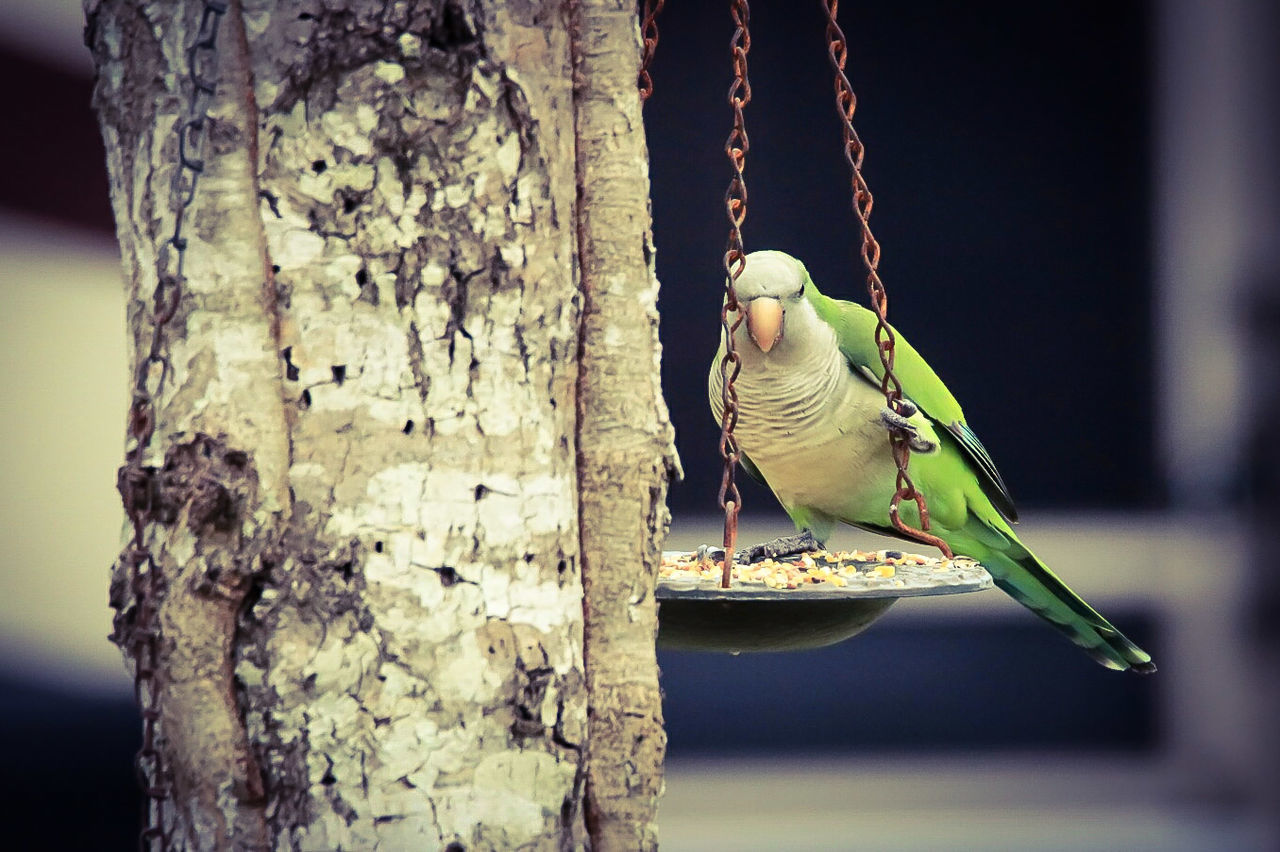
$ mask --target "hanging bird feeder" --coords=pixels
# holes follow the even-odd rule
[[[900,598],[978,591],[992,587],[991,577],[977,563],[967,559],[947,560],[889,551],[870,552],[856,551],[833,553],[819,552],[781,561],[770,560],[750,566],[737,566],[735,576],[746,575],[727,588],[722,588],[713,570],[700,570],[696,555],[691,564],[686,554],[666,554],[658,586],[660,646],[674,649],[728,652],[801,650],[827,646],[859,634]]]
[[[742,502],[734,477],[742,456],[734,432],[739,410],[735,385],[742,364],[734,346],[734,332],[743,321],[734,286],[747,264],[741,229],[748,209],[744,167],[749,145],[743,109],[752,100],[746,65],[750,40],[748,0],[730,0],[735,31],[731,43],[733,79],[728,96],[735,122],[724,147],[733,172],[724,200],[730,231],[724,257],[725,282],[720,324],[726,347],[719,364],[723,395],[719,447],[724,466],[718,502],[724,513],[723,551],[665,555],[657,586],[660,647],[729,652],[799,650],[829,645],[860,633],[900,598],[978,591],[992,587],[991,576],[973,560],[955,559],[945,542],[930,533],[926,496],[915,488],[908,471],[911,448],[906,434],[890,430],[888,443],[899,475],[888,513],[900,536],[940,549],[942,559],[890,551],[838,553],[817,552],[748,565],[735,563],[737,524]],[[881,251],[868,226],[873,199],[861,172],[864,149],[851,123],[857,101],[845,72],[847,41],[836,21],[837,0],[824,0],[828,52],[834,74],[837,111],[841,115],[845,157],[851,168],[852,208],[859,223],[869,297],[877,318],[875,337],[885,376],[881,384],[887,408],[901,416],[906,408],[901,386],[893,371],[895,339],[887,320],[887,294],[877,271]],[[648,67],[657,43],[656,15],[663,1],[646,0],[644,14],[644,47],[640,82],[643,99],[653,93]],[[913,528],[900,518],[898,507],[903,499],[917,503],[921,529]]]

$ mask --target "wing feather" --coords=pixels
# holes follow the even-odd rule
[[[1007,486],[985,447],[965,421],[962,409],[947,387],[913,346],[895,328],[895,374],[902,384],[903,392],[922,412],[953,438],[971,462],[983,491],[1002,515],[1012,522],[1017,520],[1017,511]],[[835,328],[840,347],[853,373],[879,387],[884,371],[873,336],[877,318],[872,312],[853,303],[822,296],[811,283],[806,288],[806,294],[820,316]]]

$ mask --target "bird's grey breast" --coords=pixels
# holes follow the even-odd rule
[[[816,348],[805,358],[786,364],[773,359],[744,359],[743,368],[735,384],[739,402],[739,418],[735,433],[742,448],[776,489],[778,480],[789,478],[787,470],[797,465],[860,464],[866,439],[883,436],[883,427],[879,425],[879,412],[884,400],[873,386],[851,373],[845,359],[833,342],[831,346]],[[711,386],[712,408],[721,414],[719,371],[713,368]]]

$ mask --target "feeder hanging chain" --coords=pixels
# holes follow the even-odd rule
[[[665,5],[665,0],[644,0],[642,15],[642,34],[643,40],[641,64],[638,79],[641,102],[645,101],[653,94],[653,84],[649,70],[659,39],[659,33],[656,20]]]
[[[898,414],[902,414],[902,387],[893,370],[895,338],[887,319],[887,293],[878,273],[880,247],[870,230],[869,221],[873,206],[873,197],[862,174],[865,149],[852,124],[857,101],[845,71],[848,49],[846,37],[837,23],[838,0],[821,0],[827,21],[826,34],[829,56],[834,75],[836,107],[841,118],[844,143],[844,153],[851,170],[852,208],[861,228],[861,256],[867,271],[867,289],[877,320],[875,339],[884,372],[880,385],[888,406]],[[895,528],[910,538],[937,548],[949,559],[953,556],[949,546],[938,537],[928,533],[930,522],[925,496],[915,488],[908,472],[910,448],[907,436],[891,429],[889,435],[891,452],[897,469],[896,488],[890,506],[890,518]],[[917,505],[922,529],[913,528],[900,519],[899,508],[903,499],[913,500]]]
[[[138,846],[144,852],[169,849],[163,812],[170,793],[165,762],[158,741],[161,707],[156,679],[160,641],[157,611],[163,580],[160,564],[146,543],[146,529],[158,509],[159,485],[156,466],[145,464],[156,426],[155,399],[161,395],[170,367],[165,350],[165,330],[181,303],[187,240],[183,233],[184,222],[193,202],[204,165],[202,154],[206,136],[207,114],[216,90],[217,49],[216,40],[221,18],[228,10],[227,0],[203,0],[197,34],[186,52],[187,76],[192,91],[186,114],[176,128],[177,164],[170,189],[175,221],[172,234],[160,249],[157,265],[157,281],[153,294],[151,339],[147,355],[138,362],[128,422],[128,445],[124,464],[118,473],[118,489],[132,529],[132,542],[125,556],[136,610],[130,636],[135,666],[134,689],[142,718],[142,745],[135,758],[135,769],[144,797],[143,827]]]
[[[744,176],[745,157],[749,149],[743,109],[752,99],[747,70],[747,55],[750,49],[749,10],[747,0],[731,0],[731,13],[735,26],[731,47],[734,77],[728,93],[728,100],[734,111],[734,124],[724,146],[734,174],[725,195],[725,206],[730,228],[723,260],[725,272],[725,298],[721,311],[721,323],[725,341],[725,353],[720,362],[723,410],[719,448],[724,461],[719,503],[725,514],[724,555],[721,586],[727,588],[730,583],[741,498],[735,480],[735,470],[741,455],[734,432],[738,416],[738,398],[734,383],[741,370],[740,357],[734,346],[734,333],[742,322],[734,284],[746,265],[741,229],[747,213],[747,191]],[[732,322],[728,319],[731,311],[734,315]]]

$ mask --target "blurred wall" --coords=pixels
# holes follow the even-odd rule
[[[111,626],[105,588],[117,550],[123,516],[114,486],[127,401],[123,295],[115,244],[99,234],[86,234],[49,222],[0,215],[0,364],[7,365],[0,373],[0,468],[5,486],[0,495],[0,537],[8,563],[0,583],[0,639],[3,665],[22,673],[102,688],[113,681],[118,689],[124,682],[119,653],[105,640]]]

